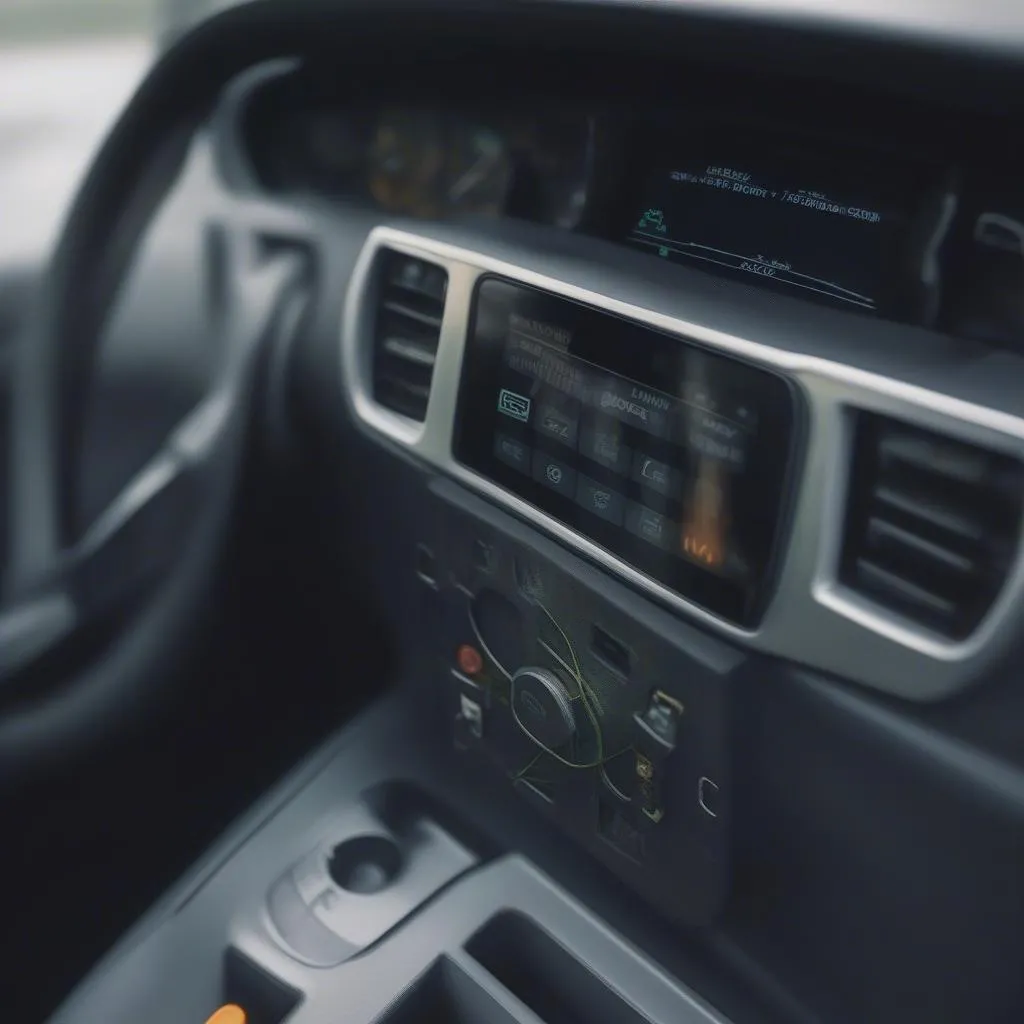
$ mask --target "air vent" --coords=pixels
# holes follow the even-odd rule
[[[438,346],[447,285],[447,272],[439,266],[394,252],[387,252],[382,263],[374,335],[373,366],[373,397],[378,404],[418,422],[425,420],[435,360]]]
[[[841,581],[876,602],[951,639],[963,639],[975,629],[994,601],[1016,556],[1021,523],[1024,468],[1015,459],[878,416],[861,413],[856,424],[854,461],[841,567]]]

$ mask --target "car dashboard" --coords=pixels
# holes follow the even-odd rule
[[[306,264],[300,307],[274,339],[266,410],[276,460],[313,478],[316,544],[385,623],[402,713],[342,739],[286,812],[219,868],[207,919],[202,891],[166,927],[166,943],[224,945],[294,991],[297,1020],[321,1020],[349,982],[361,1020],[465,1019],[619,1020],[854,1021],[1012,1019],[1020,982],[999,951],[1019,936],[1019,916],[1000,917],[1019,878],[1019,800],[1002,769],[1021,752],[994,721],[1010,689],[977,696],[1017,655],[1024,618],[1024,178],[1021,72],[1007,34],[990,40],[961,8],[962,38],[916,5],[835,5],[811,18],[755,4],[548,3],[357,9],[345,32],[321,11],[257,21],[221,91],[203,110],[172,199],[146,246],[176,245],[189,216],[206,232],[195,272],[215,293],[222,223],[258,239],[256,263],[287,252]],[[347,834],[329,802],[342,792],[355,825],[408,842],[411,870],[360,924],[330,865]],[[587,904],[566,909],[528,867],[495,857],[495,886],[521,884],[531,907],[494,957],[483,936],[518,908],[488,883],[489,842],[452,825],[441,804],[539,864]],[[600,946],[594,908],[718,1008],[684,988],[654,1009],[665,978],[621,947],[588,964],[565,953]],[[444,966],[426,956],[431,913],[398,925],[433,893],[457,915],[444,925]],[[503,1005],[475,1016],[449,1004],[465,973]],[[516,981],[502,965],[544,941],[560,951]],[[386,1001],[354,967],[375,962],[413,1002]],[[417,850],[438,848],[449,864],[421,893]],[[993,869],[993,885],[968,871],[956,844],[967,839]],[[622,1000],[581,998],[601,976]],[[212,18],[226,29],[259,4]],[[138,273],[163,288],[163,262]],[[137,958],[161,954],[159,936]]]
[[[497,43],[457,65],[425,52],[407,57],[402,76],[361,68],[358,87],[324,55],[262,64],[233,82],[213,118],[219,173],[239,192],[296,209],[376,220],[354,270],[339,338],[345,405],[369,438],[483,494],[682,615],[750,648],[915,700],[956,693],[980,664],[996,661],[1015,630],[1020,567],[1016,395],[1007,376],[1024,346],[1024,209],[1007,113],[848,81],[817,80],[648,54],[639,43],[616,52],[580,45],[526,64],[516,46]]]
[[[436,74],[412,101],[386,83],[370,100],[349,95],[343,76],[308,65],[270,73],[238,97],[237,129],[250,184],[273,195],[362,203],[384,215],[430,221],[511,219],[633,247],[652,256],[809,302],[936,330],[945,335],[1018,352],[1024,344],[1024,315],[1018,299],[1024,266],[1024,209],[1017,185],[1022,170],[1006,122],[923,102],[898,102],[863,87],[817,87],[780,77],[762,78],[690,66],[670,77],[623,57],[576,59],[565,72],[575,87],[509,57],[496,57],[486,70],[468,67],[457,85]],[[612,66],[616,89],[601,92]],[[465,95],[464,79],[478,83],[471,98]]]

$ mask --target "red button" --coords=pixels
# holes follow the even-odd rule
[[[474,647],[465,643],[459,647],[457,653],[457,663],[461,671],[468,676],[474,676],[480,673],[483,668],[483,658],[479,651]]]

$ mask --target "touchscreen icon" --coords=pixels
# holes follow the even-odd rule
[[[531,403],[530,398],[506,389],[501,389],[498,400],[498,411],[505,415],[522,422],[528,422],[530,413]]]
[[[563,472],[561,468],[553,463],[547,465],[545,472],[548,479],[551,483],[557,485],[561,483],[563,476]]]
[[[664,465],[649,458],[644,458],[642,465],[641,476],[663,488],[667,487],[669,483],[668,474]]]
[[[607,509],[611,501],[611,493],[607,491],[594,490],[591,495],[593,504],[596,509],[603,511]]]
[[[641,516],[639,522],[639,528],[643,537],[653,543],[660,543],[663,536],[663,521],[660,516],[648,513]]]
[[[613,464],[618,461],[620,447],[618,439],[614,434],[603,432],[596,432],[594,442],[594,450],[602,460],[608,463]]]

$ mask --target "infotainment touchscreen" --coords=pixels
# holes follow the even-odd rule
[[[759,615],[782,523],[787,480],[795,449],[796,401],[788,384],[779,376],[680,339],[567,300],[493,277],[479,284],[461,384],[455,451],[456,458],[682,596],[742,625],[754,625]]]

